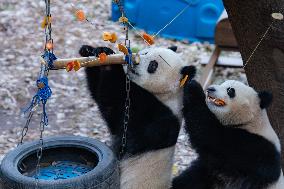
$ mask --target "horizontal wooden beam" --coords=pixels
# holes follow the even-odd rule
[[[58,59],[53,62],[53,69],[64,69],[66,68],[68,63],[77,61],[80,62],[80,66],[83,67],[90,67],[106,65],[115,64],[126,64],[125,57],[125,55],[123,54],[115,54],[113,55],[108,55],[106,61],[102,63],[100,62],[99,58],[94,56],[86,57],[73,58],[63,59]],[[140,58],[138,54],[132,54],[132,60],[134,64],[139,64],[140,60]]]

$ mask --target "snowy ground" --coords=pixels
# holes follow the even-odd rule
[[[30,100],[36,91],[35,82],[39,68],[39,57],[42,53],[44,42],[44,31],[39,27],[44,13],[44,1],[27,0],[23,1],[13,0],[0,0],[0,7],[0,102],[0,160],[3,158],[4,154],[16,146],[19,138],[21,128],[25,120],[20,114],[21,110]],[[52,71],[50,74],[50,83],[53,93],[52,97],[48,103],[48,112],[50,123],[43,136],[67,134],[71,134],[96,138],[104,142],[109,142],[109,135],[104,122],[101,118],[96,105],[90,98],[87,90],[83,69],[76,73],[67,73],[63,70],[59,71]],[[53,34],[55,46],[55,53],[57,57],[64,58],[78,56],[78,50],[82,44],[87,44],[97,46],[106,46],[116,49],[114,45],[103,41],[100,37],[103,31],[110,31],[115,32],[119,35],[119,39],[123,41],[123,30],[120,25],[109,20],[110,14],[110,0],[99,0],[93,1],[81,0],[79,4],[77,0],[59,1],[52,0],[53,30]],[[206,44],[191,44],[187,41],[182,41],[168,40],[161,38],[156,38],[156,45],[167,47],[173,45],[177,45],[184,60],[191,64],[196,64],[199,69],[199,57],[202,55],[207,55],[212,52],[213,46]],[[194,152],[190,148],[186,136],[182,130],[178,141],[175,159],[175,163],[180,170],[184,169],[195,156]],[[226,79],[232,78],[246,81],[245,77],[242,69],[228,69],[218,68],[216,72],[214,82],[219,83]],[[87,14],[93,25],[76,21],[73,15],[71,2],[77,7],[83,9]],[[37,139],[39,136],[38,126],[39,120],[39,114],[37,114],[32,122],[27,136],[26,141]],[[143,48],[146,44],[131,30],[130,37],[133,47]],[[239,56],[231,53],[225,56]],[[201,68],[199,72],[203,72]]]

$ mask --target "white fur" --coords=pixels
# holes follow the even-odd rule
[[[149,48],[140,52],[140,64],[133,68],[139,75],[129,72],[130,79],[137,84],[151,93],[166,106],[170,108],[174,115],[178,117],[181,123],[182,94],[183,96],[182,88],[179,87],[179,82],[181,78],[180,70],[185,66],[184,63],[178,55],[171,50],[163,48]],[[167,189],[171,187],[172,174],[171,176],[172,171],[174,152],[175,146],[155,151],[148,152],[134,157],[126,158],[121,162],[121,189]],[[149,65],[152,60],[158,61],[158,67],[155,73],[151,74],[147,71]]]
[[[181,111],[183,106],[182,105],[182,101],[183,91],[181,90],[175,93],[171,93],[167,95],[157,95],[156,97],[165,105],[169,108],[170,108],[173,113],[178,117],[180,122],[182,121],[182,116]]]
[[[226,104],[225,106],[217,106],[209,100],[207,98],[207,104],[209,108],[217,117],[224,125],[232,125],[245,124],[251,121],[257,116],[259,117],[261,109],[260,109],[258,96],[254,89],[238,81],[229,80],[220,85],[213,85],[209,87],[215,87],[216,91],[214,93],[210,93],[210,96],[224,100]],[[230,87],[234,88],[236,93],[236,97],[232,99],[227,95],[227,90]]]
[[[216,90],[211,96],[225,100],[226,104],[225,106],[218,106],[214,105],[211,101],[207,99],[207,103],[209,108],[218,118],[224,125],[234,125],[243,124],[242,128],[252,133],[257,134],[262,136],[274,144],[280,153],[280,142],[278,137],[272,127],[269,121],[266,111],[260,108],[260,100],[256,91],[252,88],[238,81],[229,80],[220,85],[212,85]],[[231,87],[235,89],[236,95],[233,99],[230,98],[227,93],[227,88]]]
[[[134,67],[135,71],[140,75],[138,76],[130,72],[130,79],[137,84],[147,90],[151,92],[155,95],[163,95],[163,94],[167,95],[171,93],[176,93],[176,91],[180,90],[179,83],[181,76],[180,72],[182,68],[186,65],[182,60],[179,55],[171,50],[164,48],[156,48],[152,47],[152,48],[145,49],[139,52],[140,58],[140,64]],[[148,73],[147,69],[149,65],[149,63],[154,60],[158,62],[158,68],[154,74]]]
[[[130,72],[130,79],[138,85],[142,87],[150,92],[156,96],[162,103],[170,108],[174,114],[178,117],[181,122],[182,116],[181,112],[182,106],[182,98],[183,92],[179,85],[180,80],[182,75],[180,73],[181,69],[185,66],[185,64],[178,54],[169,49],[163,48],[152,47],[143,50],[139,52],[140,58],[140,64],[134,67],[135,71],[139,74],[139,76],[134,74]],[[154,60],[158,62],[158,66],[157,71],[153,74],[148,73],[147,70],[149,63]]]
[[[240,127],[248,131],[248,132],[256,134],[262,136],[269,141],[273,143],[278,151],[280,152],[281,148],[279,139],[272,127],[269,121],[266,111],[260,108],[260,100],[256,91],[252,88],[238,81],[229,80],[220,85],[211,85],[217,90],[212,94],[210,92],[210,96],[221,99],[225,100],[226,104],[225,106],[217,106],[208,99],[206,101],[209,108],[224,125],[235,125],[244,124]],[[284,183],[283,174],[281,174],[278,181],[266,189],[284,189]],[[236,95],[233,99],[230,98],[227,93],[227,87],[231,87],[235,89]]]
[[[242,128],[246,129],[248,132],[260,135],[262,136],[271,142],[275,145],[277,150],[280,152],[281,150],[280,142],[278,137],[272,127],[270,123],[267,115],[266,110],[262,110],[264,111],[261,111],[260,115],[255,117],[255,120],[248,124],[243,127]]]
[[[283,172],[281,172],[281,174],[277,182],[268,187],[267,189],[283,189],[284,187],[284,181]]]
[[[171,187],[172,169],[175,147],[170,147],[168,148],[159,150],[146,153],[135,157],[131,157],[124,160],[123,159],[120,165],[121,167],[121,189],[167,189]]]

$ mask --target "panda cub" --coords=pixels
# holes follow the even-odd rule
[[[121,172],[121,189],[166,189],[171,187],[171,176],[175,146],[180,129],[182,113],[181,111],[183,91],[179,84],[181,78],[183,74],[190,75],[191,79],[195,75],[195,67],[186,67],[178,55],[172,50],[164,48],[149,48],[139,52],[140,58],[140,63],[130,70],[129,76],[131,81],[130,94],[131,102],[125,149],[125,153],[122,157],[120,164]],[[110,65],[97,67],[87,68],[86,71],[88,86],[92,96],[97,103],[101,113],[113,137],[113,149],[118,157],[120,151],[123,134],[124,117],[126,93],[126,75],[122,65]],[[109,55],[114,53],[111,49],[104,47],[94,48],[90,46],[83,46],[80,50],[81,56],[97,56],[103,52]]]
[[[212,85],[207,90],[207,95],[205,95],[201,86],[193,80],[187,83],[184,89],[184,105],[183,112],[185,119],[186,130],[189,136],[192,146],[196,151],[199,157],[182,174],[174,179],[173,184],[174,189],[284,189],[283,176],[280,163],[280,145],[279,140],[270,123],[265,108],[268,107],[272,99],[271,93],[263,92],[258,93],[252,88],[240,82],[229,80],[220,85]]]

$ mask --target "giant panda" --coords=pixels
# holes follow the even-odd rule
[[[121,177],[121,189],[166,189],[171,187],[171,176],[175,146],[180,129],[182,113],[181,112],[183,91],[179,84],[181,78],[185,75],[190,75],[189,79],[193,77],[195,73],[195,68],[191,66],[186,66],[177,53],[170,49],[164,48],[152,47],[143,50],[139,52],[140,60],[139,64],[130,70],[129,75],[131,81],[130,90],[131,103],[126,141],[125,152],[120,161]],[[92,96],[97,103],[100,111],[112,135],[113,149],[118,157],[120,151],[123,134],[124,117],[126,94],[126,69],[121,65],[112,65],[110,66],[104,66],[87,68],[86,71],[88,86]],[[83,56],[97,56],[103,52],[109,55],[115,53],[111,49],[104,47],[94,48],[86,45],[81,47],[79,53]]]
[[[185,121],[185,127],[192,145],[198,154],[198,158],[192,162],[190,167],[173,180],[173,189],[284,189],[284,184],[280,161],[280,142],[269,121],[265,108],[267,108],[272,99],[272,95],[267,92],[257,92],[252,88],[238,81],[229,80],[219,85],[213,85],[208,88],[206,95],[198,82],[194,80],[187,83],[184,89],[183,110]]]

